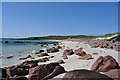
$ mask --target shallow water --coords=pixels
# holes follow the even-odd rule
[[[35,52],[37,52],[42,49],[46,50],[46,49],[54,46],[54,41],[53,44],[49,44],[50,41],[48,40],[49,41],[45,40],[18,40],[21,41],[25,42],[23,43],[14,43],[14,41],[19,41],[17,40],[8,40],[12,42],[7,43],[0,43],[0,61],[1,65],[0,66],[2,65],[3,66],[9,64],[5,62],[8,61],[10,61],[9,59],[6,59],[6,57],[11,56],[13,56],[13,60],[11,60],[12,61],[13,61],[12,63],[16,62],[14,60],[16,59],[19,60],[19,58],[25,56],[30,55],[34,56],[32,55],[35,55]],[[46,42],[47,43],[48,41],[48,44],[38,44],[35,42]],[[29,41],[31,43],[25,43]],[[8,41],[7,39],[6,41]]]

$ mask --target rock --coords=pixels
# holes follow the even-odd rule
[[[63,67],[59,66],[56,66],[52,73],[51,73],[45,77],[44,76],[44,80],[53,78],[54,77],[58,75],[59,74],[66,72]]]
[[[68,59],[67,55],[63,55],[63,57],[62,55],[63,59]]]
[[[10,59],[14,57],[13,56],[10,56],[6,57],[6,59]]]
[[[78,48],[80,49],[76,49],[74,52],[74,54],[78,55],[82,50],[84,48]]]
[[[0,68],[0,77],[5,78],[7,77],[6,69],[4,68]]]
[[[57,75],[61,73],[65,72],[64,68],[57,63],[49,63],[51,64],[46,64],[40,65],[36,67],[29,69],[29,73],[30,77],[29,75],[29,80],[42,80],[43,78],[43,80],[47,78],[47,79],[52,78]]]
[[[70,71],[66,73],[62,80],[114,80],[110,78],[105,75],[95,72],[87,70],[82,69],[80,70],[76,70]]]
[[[109,77],[112,78],[116,79],[120,79],[120,69],[113,69],[107,72],[102,73]]]
[[[9,41],[5,41],[4,43],[9,43]]]
[[[93,53],[93,55],[98,55],[98,53]]]
[[[62,59],[58,61],[56,62],[60,64],[66,63],[62,60]]]
[[[29,55],[25,58],[31,58],[33,56]]]
[[[68,50],[64,50],[63,55],[70,55],[74,54],[73,50],[71,49],[66,49]]]
[[[49,56],[47,53],[42,53],[38,55],[38,57]]]
[[[26,58],[19,58],[19,60],[24,60],[28,58]]]
[[[109,71],[109,70],[118,68],[119,66],[116,60],[111,56],[108,55],[104,57],[100,56],[94,63],[91,68],[92,71],[100,72],[104,72]]]
[[[51,53],[58,52],[60,50],[57,48],[53,47],[46,50],[48,51],[46,52]]]
[[[33,56],[29,55],[24,58],[19,58],[19,60],[24,60],[28,58],[33,58],[31,57]]]
[[[17,68],[17,66],[10,66],[12,67],[8,67],[7,70],[6,68],[7,74],[9,77],[19,76],[23,76],[28,75],[29,71],[28,69],[22,68]]]
[[[28,78],[23,76],[19,76],[17,77],[11,78],[8,80],[28,80]]]
[[[39,50],[39,54],[40,53],[44,52],[44,50]]]
[[[75,49],[74,54],[81,56],[87,55],[85,54],[87,53],[81,50],[84,48],[80,48],[76,50]]]
[[[25,61],[20,65],[18,66],[21,67],[26,67],[24,66],[28,67],[27,66],[31,68],[32,67],[38,66],[38,61],[34,60],[29,60],[31,61]]]
[[[58,49],[62,49],[62,47],[58,45],[57,47]]]
[[[40,80],[39,77],[39,75],[33,74],[29,74],[29,80]]]
[[[91,54],[87,54],[83,56],[79,59],[86,60],[92,59],[92,55]]]

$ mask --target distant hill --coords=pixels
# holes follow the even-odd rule
[[[56,36],[58,35],[53,36],[49,36],[35,37],[31,37],[25,38],[21,38],[19,39],[30,40],[58,40],[71,39],[94,39],[100,37],[108,37],[112,36],[116,34],[119,34],[117,33],[109,33],[111,34],[107,34],[98,36],[94,36],[82,35],[78,35],[64,36]]]

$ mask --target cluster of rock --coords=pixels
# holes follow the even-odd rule
[[[74,52],[73,49],[68,49],[64,50],[63,55],[63,59],[68,59],[67,55],[71,55],[74,54],[80,56],[82,56],[78,59],[87,60],[92,59],[92,55],[90,54],[86,54],[86,52],[82,50],[84,49],[82,48],[78,48],[80,49],[76,49]]]
[[[54,47],[47,49],[47,52],[50,53],[58,52],[60,48],[61,50],[62,47],[58,45],[57,47]]]
[[[88,41],[88,44],[93,48],[97,48],[98,47],[102,48],[113,49],[117,51],[120,51],[120,35],[117,36],[110,39],[104,40],[94,40]]]
[[[92,71],[99,72],[104,72],[102,73],[112,78],[120,78],[120,68],[118,63],[112,56],[108,55],[104,57],[102,56],[100,56],[94,63],[91,68]]]
[[[91,70],[87,70],[83,69],[77,70],[68,71],[64,76],[62,80],[120,80],[120,69],[118,64],[116,60],[111,56],[108,55],[104,57],[102,56],[100,56],[93,64],[91,68]]]
[[[62,73],[66,72],[64,68],[63,67],[58,64],[60,63],[55,62],[57,63],[52,63],[40,65],[37,64],[40,62],[44,62],[49,60],[48,58],[44,58],[42,59],[36,60],[26,61],[18,65],[10,66],[11,67],[0,68],[2,71],[2,73],[1,80],[45,80],[50,79]],[[28,75],[28,77],[25,76]]]

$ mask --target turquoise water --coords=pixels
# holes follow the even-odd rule
[[[51,44],[48,43],[50,42],[54,42],[56,41],[48,40],[17,40],[7,39],[3,39],[2,42],[9,41],[9,43],[0,43],[0,45],[3,45],[1,46],[2,48],[2,49],[0,53],[2,56],[7,56],[11,55],[16,56],[20,55],[29,54],[35,52],[37,52],[41,49],[45,49],[53,46],[55,45]],[[40,43],[45,42],[49,44],[47,44],[38,44],[35,42],[42,42]],[[25,42],[23,43],[13,43],[15,42],[19,42],[17,41],[21,42]],[[32,43],[27,43],[27,42],[31,42]]]

